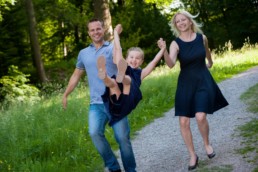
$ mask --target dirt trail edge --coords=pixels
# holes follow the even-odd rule
[[[223,109],[218,111],[212,115],[208,115],[208,119],[210,127],[210,140],[216,153],[216,157],[211,160],[209,160],[205,152],[202,139],[199,132],[195,119],[191,120],[191,125],[196,153],[198,154],[200,160],[199,163],[199,167],[205,167],[209,168],[214,166],[218,167],[233,168],[232,172],[249,172],[253,170],[254,164],[247,163],[247,162],[241,155],[237,154],[235,150],[241,147],[241,138],[232,135],[237,133],[237,127],[242,125],[251,120],[255,115],[246,111],[246,106],[240,99],[240,95],[252,86],[258,83],[258,66],[237,75],[230,79],[224,81],[218,84],[222,92],[230,105]],[[141,130],[137,132],[137,136],[133,139],[132,143],[137,165],[137,172],[179,172],[187,171],[188,159],[188,154],[182,138],[180,132],[178,118],[174,116],[174,109],[169,110],[163,117],[157,119],[145,127]],[[121,158],[119,158],[120,164],[121,162]],[[117,153],[119,157],[119,152],[117,152]]]

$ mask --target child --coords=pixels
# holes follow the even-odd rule
[[[117,65],[118,71],[117,76],[108,77],[106,73],[106,62],[104,56],[100,56],[97,61],[98,71],[99,78],[103,80],[106,86],[106,90],[102,97],[104,104],[106,108],[110,113],[111,117],[109,124],[111,126],[121,119],[129,114],[137,105],[142,98],[142,94],[140,90],[141,81],[152,72],[155,67],[163,55],[166,48],[166,43],[161,39],[158,41],[160,50],[152,61],[144,68],[140,70],[140,67],[144,60],[144,52],[138,47],[132,47],[127,51],[126,60],[122,57],[122,51],[120,43],[119,35],[122,31],[122,27],[119,23],[114,30],[114,39],[113,62]]]

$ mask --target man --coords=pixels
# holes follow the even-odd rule
[[[90,91],[89,123],[89,133],[95,146],[102,157],[104,161],[106,167],[112,172],[120,172],[121,170],[118,162],[111,148],[104,135],[105,127],[109,120],[110,114],[106,110],[103,103],[101,96],[105,90],[105,86],[102,80],[98,76],[97,61],[98,57],[102,55],[106,58],[106,67],[108,75],[111,76],[117,73],[117,69],[114,63],[112,58],[113,46],[111,43],[104,40],[104,27],[103,22],[97,19],[93,19],[89,21],[87,26],[89,35],[93,42],[88,46],[80,51],[78,57],[76,67],[70,79],[62,100],[64,110],[67,106],[67,99],[68,95],[72,92],[77,85],[79,81],[85,70],[87,74]],[[128,120],[126,117],[111,127],[113,128],[116,140],[119,144],[123,165],[126,172],[135,172],[136,166],[134,155],[131,144],[130,139],[130,130]]]

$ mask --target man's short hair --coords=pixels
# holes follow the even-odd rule
[[[102,26],[103,27],[104,27],[104,23],[103,20],[97,18],[93,18],[89,20],[87,24],[87,29],[89,25],[89,24],[93,22],[100,22]]]

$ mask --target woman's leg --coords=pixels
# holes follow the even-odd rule
[[[194,148],[192,136],[192,133],[190,127],[190,118],[182,116],[179,117],[179,118],[181,134],[187,147],[187,149],[189,153],[190,157],[189,166],[191,166],[195,165],[197,156],[196,155]]]
[[[209,125],[206,117],[206,113],[201,112],[197,112],[196,114],[196,118],[199,130],[203,139],[204,144],[206,151],[206,152],[208,155],[213,153],[213,149],[209,142]]]

